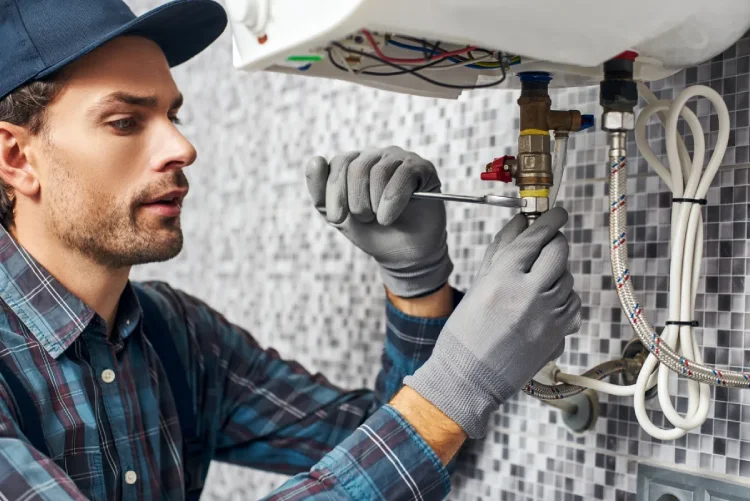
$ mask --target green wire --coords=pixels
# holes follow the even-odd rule
[[[287,58],[287,61],[292,62],[318,62],[323,60],[322,56],[316,55],[292,55]]]

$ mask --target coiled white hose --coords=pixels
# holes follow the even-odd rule
[[[668,325],[659,336],[646,318],[632,288],[627,258],[626,179],[625,132],[610,133],[610,226],[612,269],[619,298],[633,329],[651,353],[642,367],[635,385],[618,386],[584,376],[556,373],[555,381],[621,396],[633,396],[637,419],[646,432],[658,439],[673,440],[702,425],[708,416],[710,404],[710,385],[750,388],[750,375],[741,372],[727,371],[704,365],[696,338],[691,325]],[[659,100],[644,84],[639,84],[639,91],[648,104],[639,115],[635,130],[636,142],[643,156],[665,182],[677,199],[704,199],[722,161],[728,142],[730,122],[727,107],[719,94],[706,86],[694,86],[686,89],[673,101]],[[669,320],[683,322],[693,322],[703,246],[703,222],[699,203],[677,201],[673,206],[671,225]],[[707,98],[714,105],[719,121],[717,144],[704,171],[705,147],[704,132],[695,114],[685,107],[688,100],[698,96]],[[666,131],[668,170],[650,149],[646,136],[646,123],[655,113],[659,116]],[[669,377],[673,371],[688,377],[688,408],[686,416],[680,416],[674,408],[669,390]],[[645,404],[646,391],[656,383],[658,377],[659,402],[663,412],[674,428],[662,429],[654,425],[648,417]],[[677,131],[677,120],[681,115],[695,137],[692,159]]]
[[[710,385],[750,388],[750,376],[741,372],[725,371],[704,365],[692,325],[667,325],[659,337],[647,320],[632,288],[627,260],[626,195],[626,179],[624,133],[610,133],[610,188],[611,216],[610,226],[612,269],[620,301],[633,328],[650,352],[636,383],[634,407],[639,423],[647,433],[661,440],[673,440],[702,425],[708,414],[710,403]],[[636,140],[641,153],[670,188],[674,198],[703,200],[723,159],[729,136],[729,115],[726,105],[719,94],[704,85],[686,88],[673,102],[660,101],[642,84],[639,89],[649,104],[641,113],[636,124]],[[694,318],[695,303],[703,245],[703,229],[700,205],[692,202],[673,203],[670,266],[669,320],[691,323]],[[697,118],[685,105],[688,100],[697,96],[705,97],[713,104],[719,119],[718,142],[704,171],[705,144],[704,132]],[[666,417],[675,427],[667,430],[655,426],[648,417],[645,406],[645,396],[650,374],[658,363],[659,402]],[[645,129],[648,118],[659,112],[664,123],[669,169],[665,168],[647,144]],[[668,383],[671,370],[688,377],[688,410],[686,416],[680,416],[673,407]],[[692,160],[677,132],[677,120],[682,116],[696,140]]]

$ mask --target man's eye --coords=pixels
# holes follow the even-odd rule
[[[136,120],[132,118],[127,118],[125,119],[121,119],[110,122],[110,125],[119,131],[123,132],[127,132],[131,131],[136,128],[137,124]]]

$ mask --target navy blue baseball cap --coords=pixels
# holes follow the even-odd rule
[[[213,0],[174,0],[137,17],[122,0],[0,0],[0,99],[19,87],[32,81],[43,79],[70,63],[117,37],[125,35],[137,35],[150,39],[159,45],[171,67],[181,64],[201,52],[221,35],[227,24],[227,16],[222,6]]]

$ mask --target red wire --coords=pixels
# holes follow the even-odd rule
[[[425,63],[458,55],[462,55],[477,49],[477,46],[472,46],[450,52],[442,52],[429,59],[424,58],[418,59],[408,59],[392,58],[383,54],[372,34],[367,30],[362,29],[361,32],[367,39],[370,45],[380,59],[393,63],[409,64],[412,63]]]

